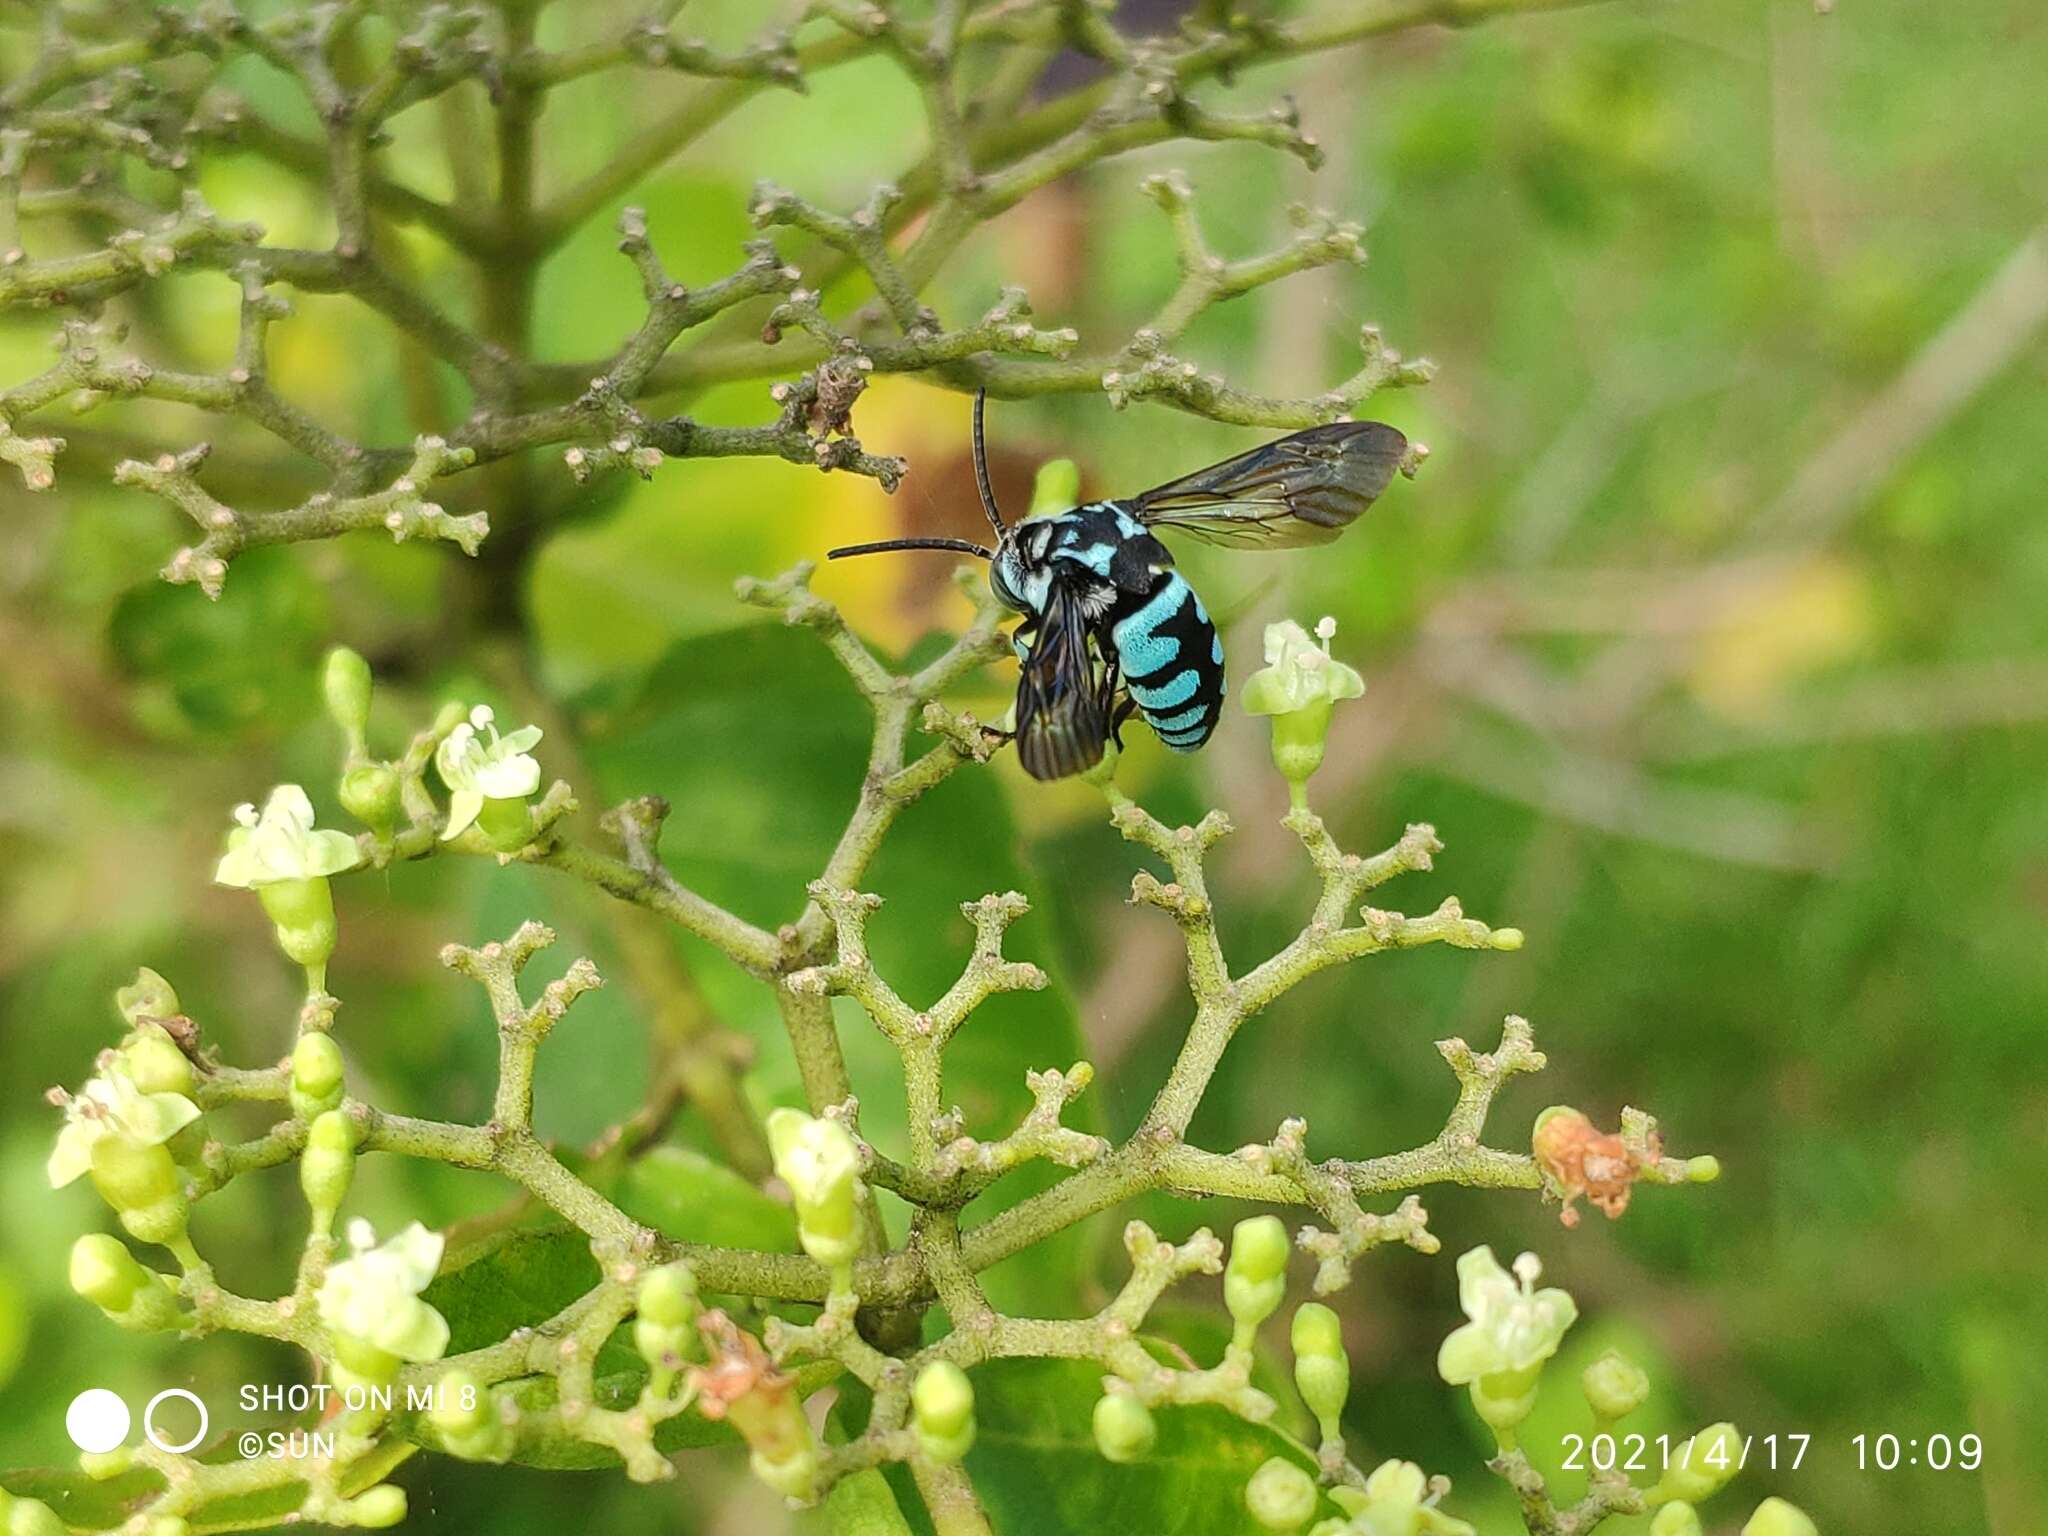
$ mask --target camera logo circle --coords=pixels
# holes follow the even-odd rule
[[[131,1413],[126,1403],[113,1391],[103,1388],[90,1388],[78,1394],[69,1405],[65,1419],[66,1431],[73,1443],[83,1452],[101,1454],[114,1450],[125,1442],[131,1426]]]
[[[191,1451],[204,1440],[209,1426],[209,1416],[204,1404],[197,1395],[183,1388],[170,1388],[159,1392],[151,1398],[145,1408],[142,1421],[144,1434],[152,1446],[165,1454],[176,1455]],[[181,1400],[192,1405],[198,1416],[198,1425],[188,1440],[173,1444],[162,1437],[153,1422],[157,1408],[168,1400]]]

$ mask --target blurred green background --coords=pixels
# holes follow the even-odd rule
[[[1533,1198],[1437,1191],[1427,1201],[1446,1248],[1534,1249],[1582,1306],[1571,1359],[1618,1341],[1656,1365],[1655,1432],[1732,1416],[1746,1431],[1814,1437],[1800,1469],[1751,1473],[1714,1529],[1776,1490],[1835,1531],[2026,1534],[2046,1530],[2048,955],[2048,435],[2048,225],[2040,172],[2048,13],[2030,0],[1969,0],[1930,14],[1902,0],[1702,0],[1417,32],[1244,82],[1248,104],[1288,86],[1332,155],[1318,175],[1243,146],[1178,146],[1117,160],[1035,196],[977,237],[933,296],[950,316],[978,314],[1000,281],[1024,282],[1044,318],[1113,344],[1172,287],[1172,254],[1140,174],[1184,166],[1217,245],[1236,255],[1275,243],[1296,198],[1366,221],[1370,266],[1308,275],[1211,315],[1185,348],[1250,388],[1308,394],[1352,369],[1360,319],[1441,365],[1437,383],[1371,406],[1435,452],[1358,530],[1312,556],[1184,553],[1243,678],[1267,618],[1331,614],[1370,691],[1344,714],[1315,798],[1349,847],[1374,849],[1428,819],[1449,845],[1435,872],[1382,893],[1413,912],[1455,891],[1473,914],[1527,930],[1517,957],[1426,951],[1370,961],[1302,987],[1239,1038],[1193,1134],[1229,1148],[1303,1113],[1318,1155],[1368,1155],[1428,1139],[1451,1098],[1434,1038],[1492,1044],[1504,1012],[1527,1014],[1554,1065],[1497,1106],[1493,1139],[1513,1145],[1544,1104],[1650,1108],[1678,1152],[1717,1152],[1725,1178],[1566,1230]],[[299,1368],[227,1337],[196,1344],[124,1336],[65,1291],[61,1254],[103,1212],[83,1186],[52,1196],[40,1173],[56,1121],[40,1098],[116,1034],[110,994],[141,963],[161,969],[230,1060],[272,1060],[290,1040],[295,988],[252,901],[206,883],[229,806],[300,778],[332,817],[333,748],[313,684],[320,652],[345,640],[378,664],[386,745],[432,699],[487,697],[551,727],[541,756],[593,805],[648,791],[676,801],[666,846],[680,872],[758,922],[789,918],[859,780],[862,712],[818,652],[732,602],[729,585],[854,538],[973,529],[963,396],[888,381],[857,408],[864,442],[912,461],[900,493],[775,462],[671,462],[651,483],[572,485],[553,457],[532,467],[548,513],[505,557],[352,540],[244,556],[217,606],[153,574],[181,534],[161,505],[95,471],[139,442],[180,445],[216,429],[172,406],[56,424],[73,442],[52,495],[0,486],[0,1084],[0,1466],[65,1460],[62,1407],[81,1386],[192,1386],[216,1401]],[[1030,784],[1007,761],[914,807],[875,872],[878,943],[908,992],[943,982],[967,938],[949,904],[1013,884],[1035,898],[1016,945],[1056,969],[1055,991],[978,1014],[951,1084],[972,1118],[1083,1041],[1107,1122],[1135,1123],[1185,1024],[1172,925],[1121,904],[1133,863],[1088,791]],[[535,872],[445,861],[345,882],[334,984],[362,1084],[380,1104],[462,1118],[486,1112],[492,1043],[479,1000],[433,956],[541,916],[614,975],[543,1056],[542,1130],[587,1140],[640,1102],[651,1006],[630,984],[611,917],[586,894]],[[919,142],[917,104],[888,65],[858,63],[752,105],[631,194],[675,274],[701,282],[734,267],[755,177],[850,207]],[[1339,1299],[1354,1350],[1353,1452],[1446,1470],[1483,1530],[1511,1525],[1473,1423],[1433,1375],[1435,1343],[1457,1320],[1451,1263],[1386,1252]],[[697,1454],[670,1486],[435,1463],[408,1468],[415,1509],[446,1530],[770,1531],[782,1515],[725,1457]],[[1241,965],[1294,931],[1309,897],[1259,723],[1234,714],[1192,763],[1134,731],[1123,782],[1166,818],[1224,805],[1240,826],[1215,876],[1227,945]],[[1086,396],[990,406],[1000,488],[1018,505],[1040,459],[1071,454],[1092,493],[1131,491],[1255,442],[1258,434]],[[446,382],[345,301],[307,297],[273,335],[279,389],[324,417],[384,441],[447,421]],[[639,300],[600,217],[544,273],[537,343],[548,359],[599,354],[638,321]],[[887,651],[962,618],[939,556],[829,569],[817,581]],[[195,1232],[238,1289],[281,1286],[301,1212],[284,1171],[205,1205]],[[233,345],[233,284],[180,276],[131,304],[140,347],[218,368]],[[662,101],[660,85],[561,91],[544,122],[551,180],[594,168]],[[212,202],[294,244],[327,239],[318,202],[253,156],[225,156],[202,179]],[[499,1198],[476,1178],[376,1160],[357,1203],[380,1219],[454,1220]],[[761,1095],[794,1087],[765,994],[703,954],[685,954],[712,1009],[758,1042]],[[1853,1435],[1982,1435],[1984,1471],[1858,1471]],[[226,500],[279,506],[310,487],[229,433],[216,471]],[[1054,1290],[1090,1302],[1122,1274],[1116,1218],[1090,1229]],[[0,321],[0,378],[45,367],[49,317]],[[407,237],[416,277],[459,306],[466,272],[427,236]],[[444,174],[424,120],[389,153],[424,185]],[[700,399],[710,420],[765,420],[763,383]],[[1242,1213],[1155,1201],[1142,1213],[1174,1235]],[[888,1096],[873,1040],[846,1021],[864,1095]],[[253,70],[238,85],[290,113],[283,84]],[[993,714],[1007,672],[962,696]],[[1561,1381],[1547,1433],[1572,1428]]]

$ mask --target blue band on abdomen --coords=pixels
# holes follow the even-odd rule
[[[1132,684],[1130,690],[1133,698],[1149,713],[1182,705],[1195,695],[1200,686],[1201,676],[1193,667],[1177,674],[1165,683],[1155,686]]]

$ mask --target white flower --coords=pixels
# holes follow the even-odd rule
[[[1447,1337],[1439,1351],[1439,1373],[1449,1385],[1468,1384],[1483,1377],[1528,1371],[1553,1355],[1578,1314],[1572,1297],[1560,1288],[1532,1289],[1542,1267],[1532,1253],[1517,1257],[1513,1275],[1502,1269],[1489,1248],[1481,1245],[1459,1257],[1460,1303],[1470,1321]]]
[[[1334,619],[1326,617],[1317,624],[1314,638],[1292,619],[1265,626],[1264,645],[1267,666],[1248,679],[1242,697],[1245,711],[1259,715],[1290,714],[1316,704],[1362,696],[1366,684],[1355,669],[1331,657],[1328,646],[1336,628]]]
[[[540,768],[527,751],[542,739],[542,729],[529,724],[500,737],[495,725],[493,710],[481,704],[472,710],[468,721],[457,725],[441,743],[436,754],[437,769],[450,792],[450,812],[442,839],[456,838],[477,820],[486,799],[519,800],[531,795],[539,786]]]
[[[51,1186],[62,1188],[90,1170],[93,1147],[105,1136],[119,1136],[141,1145],[160,1145],[199,1117],[201,1111],[192,1100],[177,1092],[146,1093],[132,1080],[118,1056],[88,1082],[74,1098],[53,1089],[53,1098],[64,1107],[66,1120],[46,1167]]]
[[[282,784],[273,790],[259,815],[249,803],[236,808],[234,815],[238,825],[228,835],[228,850],[219,862],[214,879],[220,884],[248,889],[290,881],[323,878],[355,867],[360,858],[354,839],[342,831],[314,829],[314,811],[304,790],[296,784]]]
[[[407,1361],[426,1362],[442,1358],[450,1335],[446,1320],[418,1295],[433,1279],[443,1254],[444,1236],[415,1222],[378,1247],[370,1223],[359,1218],[350,1223],[346,1233],[355,1256],[331,1265],[315,1297],[320,1319],[332,1333],[367,1343]]]

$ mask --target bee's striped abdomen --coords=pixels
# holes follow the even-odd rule
[[[1197,594],[1176,571],[1162,569],[1150,593],[1126,600],[1109,631],[1131,698],[1162,741],[1176,751],[1192,751],[1206,743],[1220,715],[1224,689],[1223,649],[1218,635]]]

